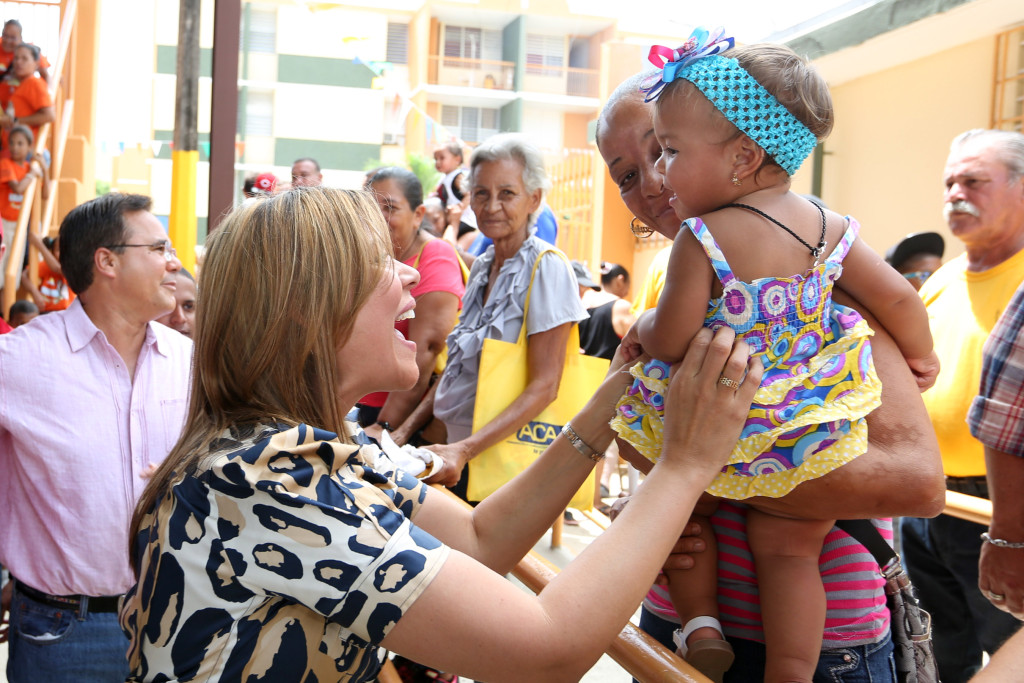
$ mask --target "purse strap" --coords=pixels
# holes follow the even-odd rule
[[[870,551],[880,568],[884,569],[894,558],[898,558],[896,551],[887,543],[878,530],[869,520],[863,519],[855,520],[840,520],[836,522],[835,526],[844,531]]]
[[[564,253],[556,249],[549,248],[541,252],[538,256],[532,268],[529,287],[528,288],[524,308],[523,320],[519,337],[517,343],[524,346],[526,342],[526,331],[527,319],[532,290],[535,281],[535,277],[541,261],[545,254],[551,253],[556,255],[562,259],[571,270],[571,265]],[[579,353],[579,337],[578,326],[574,324],[573,329],[570,334],[567,346],[569,351]]]

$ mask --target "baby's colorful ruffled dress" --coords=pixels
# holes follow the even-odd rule
[[[855,310],[833,303],[831,292],[842,271],[842,261],[860,230],[857,221],[848,218],[849,228],[830,255],[806,274],[782,278],[763,278],[747,284],[736,278],[706,225],[697,217],[684,222],[703,246],[723,287],[723,296],[709,302],[705,327],[731,326],[761,358],[765,371],[740,438],[726,466],[707,489],[710,494],[735,500],[755,496],[782,497],[801,483],[838,468],[864,452],[867,447],[866,415],[880,405],[881,383],[874,370],[869,339],[873,331]],[[635,382],[620,401],[612,425],[618,434],[653,462],[660,456],[663,427],[663,393],[668,389],[668,364],[655,360],[632,367]]]

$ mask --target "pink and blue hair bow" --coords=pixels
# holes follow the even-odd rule
[[[666,46],[655,45],[650,48],[648,58],[651,63],[662,70],[662,74],[655,74],[640,87],[646,93],[645,103],[655,100],[667,84],[675,80],[679,71],[698,59],[718,54],[733,47],[735,42],[733,37],[726,37],[724,28],[720,27],[711,32],[699,26],[692,33],[685,43],[674,50]]]

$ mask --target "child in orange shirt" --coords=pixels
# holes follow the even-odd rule
[[[33,301],[43,314],[66,309],[76,297],[68,286],[59,263],[59,244],[51,237],[42,238],[30,229],[28,235],[29,242],[36,248],[40,256],[38,267],[39,284],[38,288],[29,276],[29,269],[27,265],[22,276],[22,285],[29,293]]]
[[[41,164],[29,162],[29,157],[34,139],[32,133],[27,127],[19,125],[11,129],[8,139],[10,158],[0,159],[0,216],[5,221],[16,222],[21,208],[24,192],[33,178],[44,178],[44,171]],[[46,196],[47,184],[43,183],[44,198]]]
[[[0,160],[0,218],[4,240],[8,252],[10,251],[10,240],[14,234],[24,192],[33,177],[43,177],[43,167],[39,164],[31,164],[28,160],[33,138],[30,130],[23,126],[15,126],[11,131],[12,158]],[[8,253],[4,253],[0,260],[0,271],[6,267]],[[48,186],[44,181],[42,189],[44,198],[48,195]]]

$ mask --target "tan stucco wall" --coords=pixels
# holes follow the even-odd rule
[[[992,93],[994,38],[988,38],[845,83],[832,89],[837,123],[826,145],[822,196],[832,209],[855,216],[862,224],[861,236],[880,253],[912,231],[938,231],[946,238],[946,258],[960,254],[962,246],[948,231],[942,217],[943,168],[951,140],[966,129],[988,126]]]

